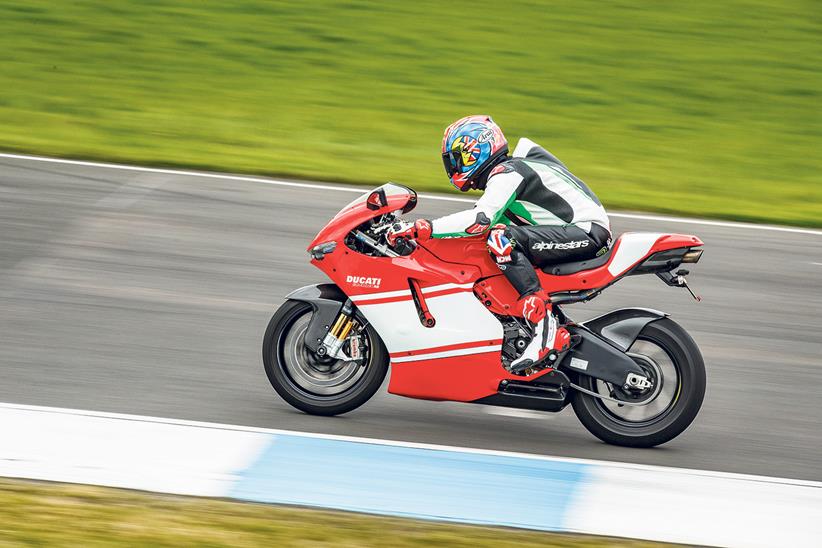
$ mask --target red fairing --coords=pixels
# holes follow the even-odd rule
[[[512,375],[502,367],[500,354],[499,350],[492,352],[403,363],[392,363],[391,377],[388,389],[390,393],[413,398],[446,401],[471,402],[497,393],[500,382],[505,379],[509,380],[532,381],[551,371],[547,368],[527,377]]]
[[[501,380],[508,379],[530,380],[550,370],[544,370],[532,377],[513,376],[501,364],[500,346],[503,335],[501,323],[493,314],[520,316],[516,304],[519,297],[489,254],[485,236],[422,241],[410,255],[390,258],[364,255],[346,246],[345,239],[349,232],[370,219],[389,212],[412,207],[416,197],[412,191],[393,185],[385,185],[384,198],[367,200],[374,194],[366,195],[348,205],[323,228],[308,248],[335,241],[337,248],[310,262],[328,275],[353,302],[382,338],[390,355],[392,366],[389,391],[395,394],[424,399],[472,401],[496,394]],[[556,276],[537,272],[547,294],[603,287],[626,274],[631,268],[655,252],[703,245],[698,238],[689,235],[628,233],[617,240],[607,263],[597,268],[566,276]],[[426,310],[436,321],[433,327],[423,326],[413,300],[411,287],[422,295]]]
[[[458,264],[470,264],[480,268],[483,277],[500,273],[498,266],[488,253],[485,234],[471,237],[457,238],[433,239],[419,244],[444,262]]]
[[[633,233],[626,233],[619,237],[614,244],[609,262],[598,268],[564,276],[556,276],[537,271],[542,286],[549,294],[557,292],[583,290],[602,287],[611,283],[634,266],[656,252],[680,248],[702,246],[703,242],[695,236],[680,234],[658,234],[655,242],[645,252],[631,255],[634,259],[627,262],[625,268],[616,273],[611,268],[624,250],[620,250],[620,246],[625,246],[627,240]]]
[[[444,261],[456,263],[467,263],[477,266],[482,272],[482,277],[497,276],[501,275],[498,266],[486,250],[487,245],[484,237],[471,237],[467,238],[435,239],[425,243],[425,248]],[[614,244],[609,262],[598,268],[564,276],[553,276],[537,270],[542,286],[548,293],[588,289],[602,287],[611,283],[623,273],[614,274],[608,270],[620,253],[620,248],[626,237],[630,237],[634,233],[626,233],[619,237]],[[634,266],[652,254],[657,252],[680,248],[702,246],[703,242],[696,236],[681,234],[658,234],[655,242],[643,253],[630,262],[628,268]]]
[[[500,315],[519,316],[521,311],[517,306],[519,295],[515,288],[508,281],[502,273],[498,273],[497,275],[486,278],[478,282],[474,287],[475,294],[485,305],[492,312]]]
[[[660,234],[653,245],[636,260],[625,262],[627,266],[615,275],[608,269],[614,265],[614,260],[620,256],[620,248],[630,233],[619,237],[613,247],[609,262],[600,267],[569,275],[555,276],[536,270],[542,286],[548,294],[570,291],[577,291],[600,288],[610,284],[623,275],[634,266],[656,252],[682,248],[702,246],[703,242],[695,236],[679,234]],[[479,281],[475,287],[475,293],[486,305],[491,312],[502,315],[520,315],[515,304],[519,296],[517,292],[500,271],[498,271],[489,277]]]
[[[363,297],[372,294],[394,291],[409,291],[408,278],[417,279],[423,288],[445,284],[465,284],[479,278],[479,269],[466,265],[456,266],[439,261],[425,249],[421,247],[408,256],[391,258],[364,256],[348,248],[343,244],[338,244],[338,250],[321,260],[312,259],[311,263],[326,273],[347,295]]]
[[[376,195],[376,190],[353,201],[328,222],[326,226],[318,233],[307,249],[309,250],[319,244],[334,241],[341,242],[353,228],[377,216],[406,208],[410,211],[416,203],[416,194],[411,190],[392,185],[384,185],[381,189],[390,186],[394,189],[396,193],[386,192],[387,205],[371,209],[380,204],[371,199],[371,208],[369,208],[369,199]]]

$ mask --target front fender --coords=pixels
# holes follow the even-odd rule
[[[348,298],[336,284],[330,283],[308,285],[300,288],[293,291],[285,297],[288,300],[297,300],[307,302],[312,302],[318,300],[333,300],[342,303]]]
[[[613,311],[579,324],[605,339],[624,352],[628,350],[637,338],[642,329],[649,323],[667,317],[666,313],[652,309],[640,308],[626,308]]]
[[[329,328],[337,317],[343,304],[348,298],[336,284],[326,283],[306,286],[296,290],[286,296],[286,300],[293,300],[305,302],[312,306],[314,313],[308,326],[304,340],[307,348],[314,352],[318,349]]]

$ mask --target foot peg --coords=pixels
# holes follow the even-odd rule
[[[577,346],[582,342],[582,336],[578,334],[572,334],[570,337],[569,350],[572,349]]]

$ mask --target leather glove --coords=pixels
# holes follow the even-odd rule
[[[423,241],[427,240],[431,237],[432,231],[431,222],[425,219],[419,219],[413,223],[406,221],[400,221],[391,226],[387,231],[386,236],[388,243],[393,247],[398,238],[402,238],[411,239],[419,241]]]

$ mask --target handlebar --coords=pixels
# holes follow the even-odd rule
[[[355,237],[382,255],[390,257],[398,257],[402,255],[390,249],[386,244],[381,244],[361,231],[358,230],[354,232]]]
[[[378,217],[354,230],[350,233],[356,240],[367,247],[378,255],[393,258],[409,255],[416,249],[417,245],[415,241],[405,238],[397,238],[393,246],[387,243],[384,234],[393,224],[400,220],[396,212],[391,212]]]

